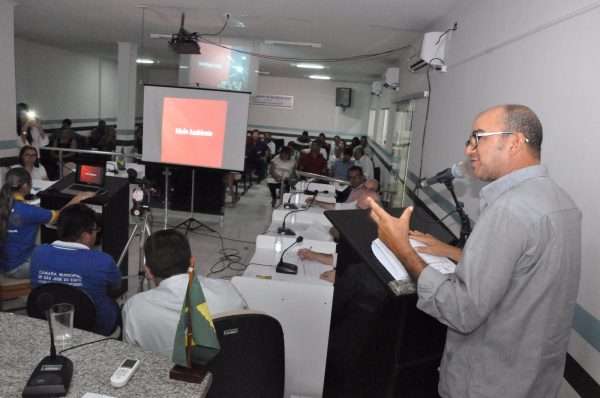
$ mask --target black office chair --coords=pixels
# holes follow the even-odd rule
[[[213,319],[221,349],[220,353],[206,366],[214,377],[208,393],[208,398],[271,398],[280,398],[284,395],[285,363],[283,331],[281,326],[277,320],[263,313],[252,311],[242,311],[234,313],[225,313]]]
[[[74,305],[74,327],[77,328],[90,331],[94,326],[96,322],[96,308],[94,302],[87,292],[79,288],[65,284],[55,283],[47,283],[33,289],[28,298],[27,303],[27,314],[31,317],[39,319],[46,320],[46,314],[45,309],[49,308],[53,305],[59,303],[68,303]]]

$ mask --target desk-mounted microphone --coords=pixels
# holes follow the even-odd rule
[[[297,205],[291,202],[292,197],[301,193],[300,191],[292,193],[289,197],[288,200],[284,205],[284,208],[287,209],[298,209]]]
[[[312,203],[318,194],[318,191],[314,191],[312,192],[313,198],[311,204],[307,207],[303,209],[295,210],[287,213],[284,217],[282,224],[282,226],[277,229],[277,233],[281,235],[295,235],[295,232],[289,228],[286,228],[285,224],[286,220],[286,219],[290,214],[294,213],[308,210],[312,205]]]
[[[298,236],[295,241],[283,251],[280,259],[278,265],[277,263],[276,272],[280,273],[291,274],[297,274],[298,270],[298,266],[294,264],[282,261],[287,250],[288,250],[293,246],[303,241],[303,236]]]
[[[53,297],[48,293],[39,295],[36,303],[40,309],[43,309],[46,314],[49,326],[51,347],[50,352],[50,356],[43,358],[33,371],[23,391],[22,397],[40,397],[63,396],[67,394],[71,381],[73,370],[73,364],[68,358],[60,355],[56,355],[56,349],[54,341],[50,310],[53,303]]]

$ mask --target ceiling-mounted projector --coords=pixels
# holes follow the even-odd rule
[[[182,13],[181,18],[181,23],[180,27],[179,32],[172,35],[170,40],[168,44],[171,50],[178,54],[200,54],[200,47],[198,43],[199,37],[197,32],[189,33],[184,29],[185,13]]]
[[[200,47],[198,43],[194,41],[184,40],[186,41],[179,41],[174,39],[169,42],[169,48],[173,51],[178,54],[200,54]]]

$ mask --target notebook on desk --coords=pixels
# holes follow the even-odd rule
[[[97,192],[104,187],[105,175],[105,166],[96,164],[78,164],[77,166],[74,183],[62,190],[61,193],[73,194],[75,195],[81,192]]]

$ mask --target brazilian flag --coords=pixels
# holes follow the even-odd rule
[[[189,276],[189,281],[183,306],[175,337],[173,352],[172,357],[172,361],[178,365],[191,368],[193,363],[198,364],[205,364],[217,355],[220,348],[213,322],[200,284],[198,279],[195,275],[194,269],[190,267]]]

